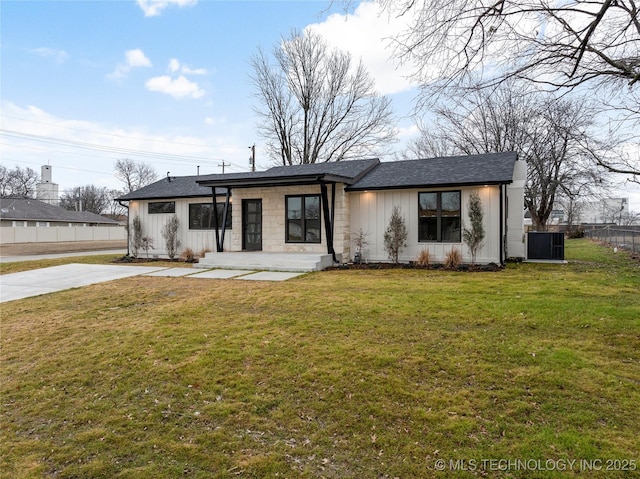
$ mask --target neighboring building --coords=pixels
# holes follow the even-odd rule
[[[576,223],[591,224],[615,224],[619,225],[623,223],[624,219],[629,217],[629,202],[628,198],[606,198],[598,201],[585,203],[580,209],[578,213],[579,219]]]
[[[331,255],[334,261],[348,261],[352,256],[351,234],[361,229],[368,236],[369,248],[363,252],[364,259],[371,261],[388,261],[382,240],[394,205],[400,206],[408,231],[407,245],[401,253],[400,260],[407,262],[415,259],[420,250],[428,249],[434,261],[442,261],[452,248],[460,249],[465,261],[471,261],[470,253],[462,241],[462,226],[468,222],[467,205],[471,193],[479,193],[484,208],[486,237],[477,257],[479,263],[502,263],[506,257],[525,257],[523,205],[526,165],[514,152],[391,162],[372,159],[277,167],[261,172],[167,178],[117,199],[129,202],[130,221],[137,216],[141,219],[143,234],[152,238],[156,249],[151,251],[157,255],[165,255],[161,230],[171,214],[176,214],[180,222],[179,238],[182,246],[198,251],[204,249],[220,252],[306,253]]]
[[[14,198],[2,198],[0,201],[0,226],[49,227],[61,226],[65,227],[74,226],[111,226],[118,225],[117,221],[89,212],[84,212],[70,211],[47,203],[36,199]]]

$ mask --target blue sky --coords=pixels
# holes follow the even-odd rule
[[[220,162],[228,164],[226,171],[247,171],[250,144],[257,144],[257,167],[269,167],[268,159],[263,156],[252,107],[257,104],[249,81],[249,60],[259,46],[268,50],[293,30],[314,25],[344,49],[352,43],[354,57],[366,56],[379,83],[379,92],[393,95],[395,112],[400,118],[408,115],[414,90],[390,61],[375,19],[368,22],[354,17],[347,22],[341,5],[330,6],[329,1],[219,1],[215,0],[26,1],[1,1],[2,76],[1,81],[2,121],[2,164],[9,168],[27,166],[39,171],[41,164],[52,164],[53,179],[62,191],[90,183],[117,189],[122,184],[112,176],[115,160],[126,157],[153,164],[160,175],[196,174],[198,164],[202,173],[221,173]],[[397,123],[406,132],[414,131],[407,117]],[[175,156],[176,160],[147,156],[138,152]],[[372,34],[378,44],[372,44]]]
[[[400,140],[395,146],[398,150],[418,131],[409,116],[417,89],[407,79],[411,66],[400,68],[391,61],[386,39],[404,27],[407,18],[392,18],[380,13],[372,2],[352,2],[350,12],[343,12],[344,2],[305,0],[290,1],[154,0],[75,1],[2,0],[0,4],[1,106],[0,163],[8,168],[29,166],[39,172],[41,165],[52,164],[53,181],[59,184],[61,192],[88,184],[120,189],[123,184],[113,176],[114,161],[124,157],[152,164],[160,175],[195,175],[199,164],[201,174],[221,173],[220,163],[227,164],[226,171],[248,171],[249,146],[256,143],[258,169],[270,166],[262,151],[252,107],[257,104],[249,81],[249,60],[259,46],[268,50],[294,29],[315,28],[330,44],[349,51],[356,60],[360,58],[375,80],[378,92],[392,98]],[[633,189],[616,193],[631,197],[631,209],[640,210],[640,193]]]

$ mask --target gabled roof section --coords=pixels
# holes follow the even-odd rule
[[[75,223],[109,224],[118,225],[118,221],[113,220],[90,212],[82,211],[81,212],[68,210],[34,199],[14,198],[2,198],[0,201],[0,217],[4,220],[31,221],[51,221]]]
[[[514,152],[498,153],[444,157],[426,159],[386,162],[381,163],[358,181],[347,187],[347,191],[353,191],[434,187],[444,187],[474,185],[504,184],[512,182],[517,154]]]
[[[150,199],[186,198],[211,196],[211,188],[202,186],[197,183],[197,180],[204,178],[204,176],[183,176],[179,177],[166,177],[156,182],[137,190],[124,195],[115,199],[122,201]],[[226,195],[226,189],[216,188],[216,195]]]
[[[258,172],[223,174],[203,176],[198,179],[198,183],[203,186],[236,187],[250,187],[312,184],[320,182],[339,182],[349,185],[357,181],[378,165],[381,161],[377,159],[354,160],[274,167],[264,171]]]

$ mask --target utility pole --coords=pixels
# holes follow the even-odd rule
[[[222,167],[222,174],[224,174],[225,170],[225,166],[230,166],[230,164],[228,164],[223,161],[222,164],[218,164],[219,167]]]
[[[251,171],[254,172],[256,171],[255,166],[255,144],[254,144],[248,148],[251,149],[252,153],[251,157],[249,158],[251,167]]]

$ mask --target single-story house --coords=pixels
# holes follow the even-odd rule
[[[468,200],[473,193],[478,193],[484,210],[485,239],[475,259],[480,263],[502,263],[507,257],[525,257],[523,204],[527,165],[514,152],[388,162],[372,159],[276,167],[260,172],[254,172],[166,178],[117,199],[128,203],[130,222],[137,216],[141,219],[143,235],[153,238],[154,249],[149,253],[160,256],[166,255],[161,229],[172,214],[177,215],[180,224],[179,237],[182,249],[188,247],[196,251],[211,250],[207,257],[226,252],[238,253],[255,252],[290,254],[297,253],[330,255],[334,263],[354,258],[353,234],[362,229],[369,244],[362,254],[365,261],[388,261],[383,239],[393,207],[399,206],[408,230],[407,244],[400,254],[400,261],[413,261],[421,250],[428,249],[434,261],[442,261],[452,248],[458,249],[466,262],[471,262],[471,254],[462,239],[463,227],[468,224]]]

